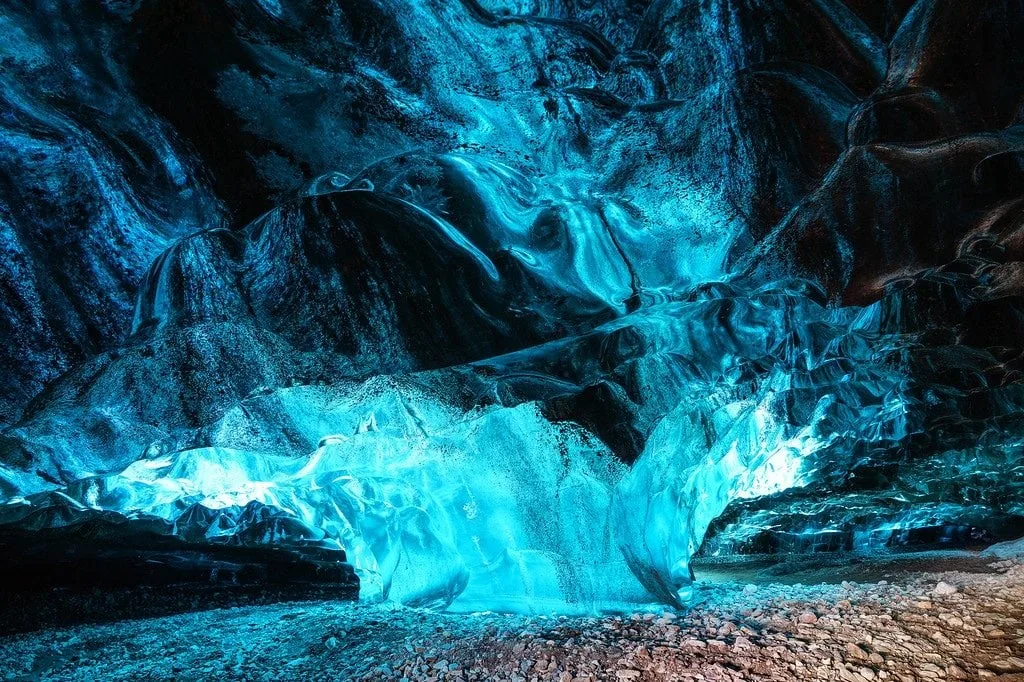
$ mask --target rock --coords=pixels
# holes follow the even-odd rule
[[[932,591],[933,594],[940,596],[949,596],[958,592],[958,588],[955,586],[945,582],[940,581]]]
[[[801,613],[798,617],[798,622],[805,624],[815,624],[819,618],[813,613],[808,611]]]
[[[841,679],[845,682],[864,682],[865,679],[859,673],[842,668],[841,667],[838,671],[840,679]]]
[[[954,664],[952,664],[946,667],[946,672],[948,679],[967,679],[968,675],[966,671],[960,667]]]
[[[848,642],[845,648],[848,657],[854,660],[861,661],[866,661],[870,660],[869,654],[861,647],[857,644],[852,642]]]
[[[757,585],[753,584],[748,584],[742,590],[743,594],[750,595],[756,593],[758,589]]]
[[[992,555],[1000,558],[1024,556],[1024,538],[995,544],[990,546],[984,553]]]

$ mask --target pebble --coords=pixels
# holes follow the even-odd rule
[[[193,670],[201,678],[232,676],[255,680],[288,679],[428,682],[493,680],[576,682],[660,680],[703,680],[719,682],[841,679],[856,682],[913,682],[1015,676],[1024,670],[1024,564],[1013,563],[1004,572],[925,574],[911,581],[891,576],[890,585],[873,582],[813,585],[798,590],[786,585],[699,584],[693,589],[700,598],[686,610],[590,618],[469,615],[326,602],[305,608],[301,621],[279,618],[296,607],[246,607],[210,615],[205,612],[127,623],[91,626],[0,639],[0,660],[20,662],[4,674],[13,679],[66,679],[71,669],[80,679],[155,679],[166,673]],[[151,641],[187,641],[153,656]],[[952,594],[940,594],[942,585],[957,586]],[[251,636],[254,623],[261,630],[259,639]],[[97,649],[95,641],[117,642]],[[756,604],[747,596],[757,592]]]
[[[848,642],[845,647],[848,657],[854,660],[870,660],[869,655],[864,649],[857,644],[852,642]]]

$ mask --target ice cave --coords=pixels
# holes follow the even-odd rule
[[[0,5],[0,557],[0,674],[11,680],[751,680],[1024,679],[1024,284],[1024,0],[4,0]]]

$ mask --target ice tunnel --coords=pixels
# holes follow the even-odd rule
[[[595,613],[687,604],[699,557],[906,552],[929,548],[976,548],[1024,535],[1024,5],[1015,0],[322,0],[10,0],[0,12],[0,547],[28,582],[176,581],[227,575],[229,581],[311,582],[363,600],[468,612]]]

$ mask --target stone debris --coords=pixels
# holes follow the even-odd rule
[[[163,680],[187,677],[194,680],[391,680],[403,682],[478,681],[527,682],[813,680],[864,682],[921,682],[927,680],[1024,680],[1024,563],[1002,561],[983,572],[909,573],[880,582],[807,585],[762,584],[752,591],[742,583],[698,583],[690,609],[601,617],[462,615],[369,604],[332,602],[243,606],[107,624],[78,626],[0,638],[1,679],[19,680]]]

